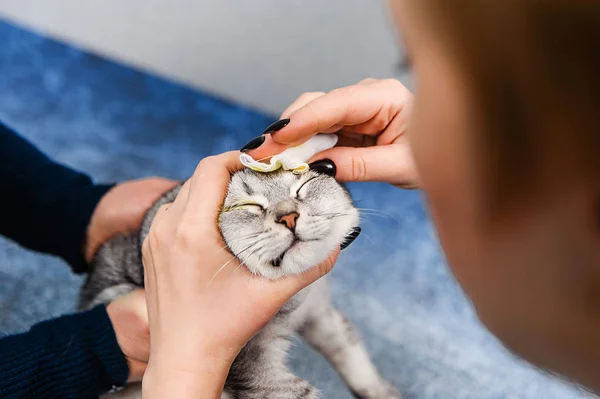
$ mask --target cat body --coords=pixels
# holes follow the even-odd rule
[[[358,225],[358,212],[352,203],[349,193],[330,176],[312,171],[299,175],[287,172],[260,173],[244,170],[233,174],[219,219],[219,228],[229,249],[250,271],[270,279],[301,273],[324,260],[330,252],[343,243],[348,233]],[[243,348],[230,369],[222,399],[282,399],[319,398],[319,392],[307,382],[293,375],[286,366],[286,358],[293,334],[298,333],[312,346],[325,356],[342,377],[356,397],[368,399],[393,399],[401,397],[394,388],[380,377],[360,339],[349,322],[331,303],[326,279],[322,278],[296,295],[284,305],[271,321]],[[81,291],[80,308],[85,309],[107,302],[143,286],[143,267],[141,257],[141,244],[149,231],[152,220],[159,207],[174,200],[181,186],[165,194],[148,212],[138,233],[117,237],[104,245],[95,257],[89,277]],[[141,398],[141,391],[138,385],[106,397],[119,398]]]

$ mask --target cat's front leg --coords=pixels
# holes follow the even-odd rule
[[[323,355],[333,366],[344,380],[356,398],[361,399],[401,399],[401,395],[394,386],[383,379],[372,362],[362,341],[349,321],[336,309],[330,304],[321,305],[313,309],[300,332],[307,342]]]
[[[297,378],[290,374],[292,379],[297,379],[298,381],[292,381],[288,383],[281,381],[282,385],[275,387],[276,381],[272,381],[266,384],[251,384],[244,386],[236,386],[228,387],[227,385],[220,399],[284,399],[315,399],[319,397],[318,392],[305,381]],[[128,387],[124,390],[116,393],[111,393],[103,395],[100,399],[142,399],[142,393],[141,384],[135,384]],[[250,383],[250,380],[245,383]]]
[[[289,373],[284,379],[277,381],[272,379],[267,383],[261,381],[257,384],[251,384],[242,387],[234,386],[229,387],[226,385],[224,393],[221,399],[315,399],[320,399],[319,391],[304,380]]]
[[[225,386],[225,392],[233,398],[240,399],[316,399],[320,398],[319,391],[304,380],[292,374],[285,364],[285,355],[289,346],[289,335],[272,334],[267,327],[267,331],[263,331],[246,345],[234,362],[230,370]],[[224,395],[222,399],[228,396]]]

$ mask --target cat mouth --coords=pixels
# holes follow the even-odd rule
[[[283,260],[288,251],[298,244],[308,242],[316,241],[320,241],[323,237],[307,238],[300,238],[296,237],[288,247],[284,250],[282,252],[278,257],[270,261],[271,265],[274,267],[280,267]]]
[[[280,267],[283,260],[287,252],[293,247],[297,244],[304,241],[297,238],[295,238],[293,242],[284,250],[282,252],[278,257],[272,260],[271,261],[271,265],[275,267]]]
[[[271,261],[272,266],[276,267],[280,267],[281,265],[281,263],[287,251],[284,251],[279,257]]]

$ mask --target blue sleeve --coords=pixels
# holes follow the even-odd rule
[[[75,272],[84,272],[87,266],[83,254],[83,248],[87,227],[93,212],[99,200],[112,186],[94,184],[89,176],[75,171],[50,159],[30,143],[0,122],[0,182],[2,186],[0,198],[0,234],[15,241],[26,248],[59,256],[69,263]]]
[[[62,317],[35,325],[30,331],[0,339],[0,398],[9,399],[34,398],[38,399],[55,398],[67,399],[72,398],[94,398],[116,386],[124,386],[128,376],[128,368],[124,357],[117,343],[113,328],[104,306],[100,305],[86,312]]]

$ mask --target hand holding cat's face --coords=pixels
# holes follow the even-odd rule
[[[240,169],[238,151],[203,159],[190,180],[184,184],[175,201],[160,208],[154,219],[150,232],[142,247],[146,292],[152,344],[148,371],[144,379],[144,390],[153,385],[153,379],[167,380],[172,373],[189,375],[194,380],[182,386],[189,390],[190,386],[197,387],[204,398],[213,393],[198,376],[211,375],[211,384],[222,387],[230,365],[239,351],[276,313],[293,295],[331,270],[339,252],[335,251],[320,265],[301,275],[286,277],[275,282],[254,275],[237,261],[226,249],[216,223],[232,172]],[[170,396],[178,396],[171,390]]]

